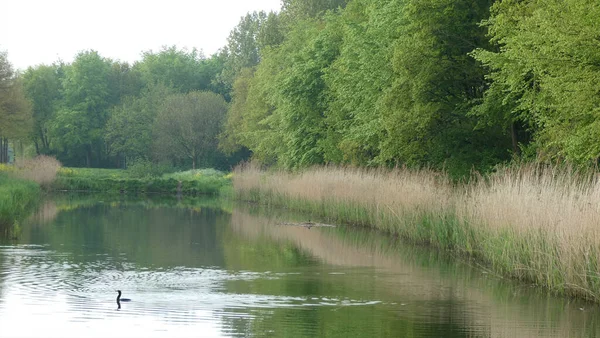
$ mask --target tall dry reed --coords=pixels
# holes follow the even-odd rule
[[[16,163],[17,170],[14,174],[18,177],[24,179],[34,181],[41,185],[47,185],[54,181],[58,172],[62,165],[59,161],[52,157],[43,155],[41,155],[34,158],[21,160]]]
[[[475,257],[500,274],[532,282],[560,293],[566,293],[600,301],[600,181],[595,175],[578,173],[572,170],[552,168],[532,165],[502,170],[488,177],[476,179],[465,185],[453,186],[445,175],[427,170],[411,170],[400,168],[393,170],[326,167],[315,167],[299,173],[280,171],[263,171],[253,164],[237,168],[233,178],[234,189],[238,198],[285,206],[319,213],[342,222],[370,226],[397,234],[409,240],[452,250]]]

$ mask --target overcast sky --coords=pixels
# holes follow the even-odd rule
[[[157,51],[162,45],[202,49],[205,55],[209,56],[225,45],[228,34],[239,22],[240,18],[248,12],[255,11],[280,11],[280,0],[79,0],[0,0],[0,50],[8,52],[8,59],[16,69],[22,69],[39,64],[49,64],[60,59],[70,63],[79,51],[91,49],[97,50],[102,56],[129,62],[139,60],[142,51],[152,50]]]

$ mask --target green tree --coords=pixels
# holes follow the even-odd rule
[[[14,72],[5,52],[0,52],[0,163],[4,163],[8,162],[8,144],[10,139],[15,140],[22,140],[26,138],[30,135],[32,126],[31,105],[27,99],[24,92],[22,80]]]
[[[484,70],[467,54],[475,48],[487,46],[486,30],[478,23],[488,16],[491,0],[410,0],[404,2],[402,10],[402,25],[398,26],[399,34],[394,46],[393,65],[395,74],[392,86],[386,94],[384,110],[382,116],[385,133],[382,138],[381,149],[378,159],[378,163],[390,165],[404,164],[412,166],[430,165],[439,168],[445,167],[453,175],[467,174],[474,166],[480,169],[488,168],[507,156],[510,147],[508,135],[492,126],[485,128],[478,126],[476,118],[471,115],[471,109],[483,95],[485,85]]]
[[[118,88],[111,87],[110,79],[112,66],[111,60],[102,57],[95,51],[87,51],[79,54],[71,65],[66,68],[65,78],[63,82],[64,98],[63,106],[56,114],[50,125],[51,134],[62,149],[62,160],[71,165],[99,166],[104,164],[106,150],[102,135],[108,116],[109,108],[116,103],[114,91]]]
[[[245,71],[235,84],[234,98],[229,115],[226,131],[229,142],[233,139],[252,151],[254,157],[270,163],[275,161],[281,165],[290,168],[295,168],[323,162],[323,150],[319,142],[323,137],[325,128],[324,115],[327,108],[327,94],[323,71],[335,60],[341,39],[335,23],[323,28],[315,18],[296,22],[295,28],[287,34],[285,41],[279,46],[266,49],[261,62],[255,72]]]
[[[208,90],[211,86],[211,82],[218,72],[220,72],[219,64],[213,61],[207,61],[202,52],[195,49],[188,51],[184,49],[179,50],[175,45],[170,47],[164,47],[158,52],[148,51],[143,53],[143,59],[135,66],[139,71],[145,84],[150,85],[159,83],[173,88],[177,91],[184,93],[196,90]]]
[[[34,125],[33,140],[37,154],[47,154],[51,152],[51,139],[49,133],[49,124],[60,104],[62,99],[62,82],[64,75],[64,64],[54,64],[49,66],[43,65],[28,68],[23,75],[24,84],[26,93],[32,104]]]
[[[227,39],[227,44],[223,51],[225,58],[224,67],[217,80],[230,91],[236,78],[242,69],[256,66],[260,62],[259,35],[261,27],[268,17],[264,11],[260,11],[247,14],[241,18],[239,23],[230,33]]]
[[[227,111],[227,103],[220,95],[210,92],[191,92],[187,94],[176,94],[168,97],[159,111],[154,124],[155,148],[159,156],[179,160],[190,159],[194,170],[201,160],[207,161],[217,150],[218,141],[217,137],[221,131],[224,118]]]
[[[349,1],[347,0],[282,0],[282,12],[294,22],[309,18],[314,18],[322,14],[328,10],[334,10],[340,8],[344,8]]]
[[[156,84],[144,89],[139,97],[131,96],[124,98],[122,103],[111,110],[111,115],[106,125],[104,137],[109,152],[116,155],[122,164],[126,164],[126,161],[140,159],[150,160],[153,156],[151,147],[153,140],[152,128],[160,107],[164,101],[173,91],[162,84]]]
[[[486,121],[513,127],[513,139],[530,153],[536,153],[542,160],[563,159],[580,164],[597,163],[600,158],[600,98],[598,94],[598,79],[600,75],[600,20],[600,2],[587,0],[529,0],[525,1],[507,0],[494,3],[491,18],[485,22],[495,45],[491,48],[479,49],[473,53],[476,59],[484,63],[491,72],[489,76],[491,84],[477,113]],[[524,128],[527,132],[524,139],[518,132]],[[530,136],[533,140],[531,144],[527,144]]]
[[[403,1],[375,0],[356,0],[348,4],[341,16],[343,35],[343,42],[340,48],[340,55],[324,73],[329,92],[330,101],[326,117],[327,131],[323,143],[325,162],[348,163],[355,165],[376,165],[375,160],[379,154],[381,143],[385,134],[382,119],[385,95],[391,86],[394,78],[394,73],[392,65],[393,45],[398,36],[398,28],[402,23]]]

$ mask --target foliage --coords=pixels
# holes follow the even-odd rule
[[[580,0],[565,1],[549,0],[511,1],[496,2],[492,8],[492,16],[485,22],[490,31],[491,40],[497,45],[495,49],[479,49],[472,54],[490,69],[491,86],[486,94],[485,107],[480,113],[489,123],[519,123],[528,128],[534,139],[533,145],[544,160],[563,159],[580,164],[596,163],[600,156],[599,127],[600,99],[598,95],[598,78],[600,74],[599,31],[600,4],[594,1]]]
[[[174,88],[176,91],[184,93],[197,90],[206,90],[211,89],[211,81],[220,69],[219,65],[215,66],[211,60],[207,60],[200,50],[193,49],[189,51],[185,49],[178,50],[176,46],[164,47],[159,52],[148,51],[143,53],[143,58],[141,62],[137,63],[135,67],[141,74],[142,79],[146,86],[161,84],[165,86]]]
[[[69,163],[83,164],[87,166],[98,165],[102,159],[106,155],[102,146],[103,142],[102,135],[108,116],[108,108],[115,103],[110,100],[114,95],[111,91],[116,89],[110,85],[109,78],[111,70],[111,61],[102,57],[95,51],[81,52],[72,64],[67,68],[63,85],[64,95],[64,104],[61,110],[57,111],[50,128],[58,146],[66,151],[58,157]]]
[[[227,104],[223,98],[217,94],[210,92],[191,92],[187,94],[177,94],[168,97],[160,108],[154,124],[155,146],[160,157],[168,159],[183,160],[188,159],[192,161],[192,168],[195,169],[199,161],[207,161],[217,150],[217,137],[221,130],[227,108]]]
[[[261,50],[269,46],[277,46],[283,39],[280,29],[278,17],[272,13],[267,14],[263,11],[249,13],[241,18],[237,26],[233,28],[227,39],[227,44],[224,50],[226,56],[221,73],[216,80],[223,85],[229,93],[236,78],[244,68],[251,68],[257,65],[261,58]]]
[[[128,173],[130,177],[138,178],[142,178],[157,177],[163,175],[164,173],[172,171],[174,169],[170,166],[165,164],[156,164],[150,161],[141,158],[129,162],[127,169],[127,173]]]
[[[518,158],[566,161],[582,166],[597,164],[600,159],[597,82],[600,58],[598,37],[600,5],[588,0],[371,0],[329,0],[325,1],[285,0],[279,13],[252,12],[243,17],[232,30],[223,49],[208,58],[199,51],[165,47],[157,52],[145,51],[142,60],[132,65],[107,59],[90,50],[78,54],[73,63],[29,68],[21,78],[15,75],[3,52],[0,56],[0,140],[0,150],[7,154],[8,141],[32,139],[39,154],[53,154],[68,166],[127,167],[127,162],[140,159],[156,162],[168,159],[174,167],[212,166],[225,169],[250,156],[269,165],[296,169],[318,164],[347,164],[359,166],[404,166],[443,169],[454,177],[468,177],[472,170],[490,172],[498,165]],[[187,101],[199,91],[212,91],[231,103],[224,119],[219,113],[210,118],[191,118],[187,113],[206,114]],[[220,133],[218,150],[213,133]]]
[[[64,76],[64,63],[47,66],[43,64],[35,68],[29,67],[23,76],[24,85],[27,96],[32,103],[34,125],[33,140],[35,144],[37,154],[47,154],[51,152],[51,139],[49,133],[50,122],[59,106],[62,95],[62,83]]]
[[[15,74],[10,63],[7,58],[7,53],[0,51],[0,138],[9,139],[24,139],[30,134],[32,122],[31,111],[31,104],[26,98],[23,87],[23,79]],[[4,149],[0,149],[0,154],[3,150]]]
[[[112,153],[130,160],[143,159],[150,159],[154,157],[153,150],[150,146],[154,137],[152,131],[152,127],[161,105],[167,97],[173,91],[164,85],[159,84],[152,85],[143,90],[139,97],[127,97],[123,99],[122,103],[111,110],[111,114],[106,126],[106,130],[104,137],[106,143]]]
[[[393,51],[393,43],[398,37],[397,27],[402,23],[401,1],[351,1],[341,15],[343,38],[339,56],[325,72],[325,79],[328,87],[330,100],[327,109],[326,123],[329,127],[323,141],[325,162],[342,163],[357,165],[373,165],[380,151],[380,143],[385,137],[382,119],[384,96],[391,86],[393,79],[392,57]]]

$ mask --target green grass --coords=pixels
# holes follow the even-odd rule
[[[182,194],[189,195],[216,195],[227,189],[231,182],[230,177],[219,171],[212,169],[195,170],[165,174],[161,176],[155,176],[137,177],[126,170],[114,169],[70,168],[62,168],[58,173],[56,180],[52,184],[52,190],[79,191],[109,192],[148,193],[162,193],[175,194],[179,192],[178,185]]]
[[[40,187],[36,182],[13,178],[4,173],[0,173],[0,228],[5,236],[14,229],[24,217],[26,217],[30,211],[39,199],[40,193]]]

